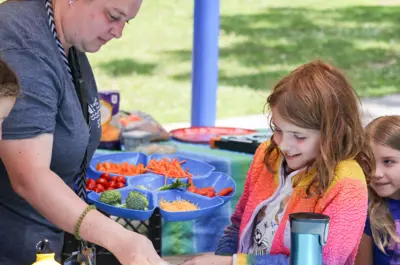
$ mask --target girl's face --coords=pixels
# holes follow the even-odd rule
[[[371,182],[370,185],[375,192],[381,197],[388,197],[393,199],[400,200],[400,151],[381,144],[372,143],[372,148],[376,161],[376,171],[374,177]]]
[[[2,137],[2,124],[4,120],[9,114],[15,102],[15,98],[11,97],[2,97],[4,98],[0,98],[0,141]]]
[[[276,110],[275,108],[272,108],[272,122],[274,126],[274,130],[273,139],[285,157],[288,167],[293,170],[298,170],[308,165],[314,161],[319,153],[320,137],[320,132],[317,130],[301,128],[283,119]]]

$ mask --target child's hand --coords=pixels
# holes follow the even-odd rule
[[[208,255],[204,255],[198,256],[186,261],[179,265],[232,265],[233,261],[233,260],[232,256],[222,256],[210,254],[206,254]]]

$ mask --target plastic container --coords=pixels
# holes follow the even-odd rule
[[[89,193],[87,198],[89,202],[95,204],[98,209],[113,216],[116,216],[129,219],[144,221],[150,218],[155,208],[155,202],[151,192],[149,192],[142,190],[129,187],[127,188],[123,188],[119,190],[122,195],[122,203],[125,203],[126,198],[130,191],[137,191],[145,195],[149,203],[148,210],[136,210],[120,208],[105,204],[99,201],[100,197],[100,193],[94,193],[96,192]]]
[[[100,155],[93,158],[90,163],[89,171],[90,173],[94,173],[98,175],[105,173],[97,170],[96,168],[97,164],[101,162],[102,163],[107,162],[118,163],[127,162],[130,164],[138,165],[140,163],[146,166],[148,158],[145,154],[141,153],[123,152],[119,153],[115,153],[103,155]]]
[[[233,197],[236,191],[236,185],[233,179],[226,174],[219,172],[214,172],[214,167],[205,163],[183,157],[171,155],[162,155],[158,154],[149,156],[141,153],[115,153],[95,157],[90,164],[90,172],[87,173],[89,177],[94,175],[99,176],[104,172],[95,170],[97,163],[108,161],[120,163],[121,162],[127,162],[135,164],[142,163],[146,166],[148,161],[152,159],[178,159],[178,161],[187,161],[181,166],[194,175],[191,179],[196,188],[213,187],[216,193],[225,188],[231,187],[233,190],[228,196],[216,196],[211,198],[191,192],[185,187],[178,189],[167,190],[161,191],[160,188],[173,183],[178,180],[186,184],[189,182],[188,178],[173,178],[151,173],[147,173],[134,176],[126,176],[126,187],[119,189],[122,195],[122,203],[125,203],[126,196],[132,191],[137,191],[145,195],[149,202],[149,206],[147,210],[141,211],[116,207],[99,202],[100,193],[92,192],[88,194],[88,202],[96,205],[98,209],[110,215],[130,219],[143,221],[149,219],[156,208],[160,208],[160,213],[163,219],[170,222],[191,220],[206,216],[213,213],[217,209],[223,205]],[[180,212],[175,212],[167,211],[160,207],[160,200],[165,200],[169,201],[179,199],[188,200],[199,207],[199,210]]]
[[[96,167],[99,162],[103,163],[109,161],[107,162],[117,163],[128,162],[129,164],[133,164],[137,165],[140,163],[146,167],[148,163],[151,159],[156,159],[158,160],[166,158],[169,160],[174,159],[178,159],[179,162],[187,161],[181,165],[184,170],[188,169],[188,172],[192,174],[194,179],[198,177],[202,177],[210,175],[213,170],[214,172],[215,167],[200,161],[179,156],[168,154],[155,154],[148,156],[142,153],[128,152],[122,152],[120,153],[116,153],[104,155],[97,156],[92,159],[89,170],[97,174],[105,173],[97,170],[96,171]],[[129,175],[126,176],[129,177]]]
[[[182,212],[174,212],[165,210],[160,207],[159,206],[161,215],[165,221],[174,222],[186,221],[191,220],[210,215],[215,210],[224,204],[224,201],[218,197],[210,198],[192,193],[182,191],[178,190],[172,190],[168,191],[163,191],[158,194],[158,204],[162,200],[170,201],[179,200],[187,200],[199,207],[199,210],[195,210]]]
[[[230,177],[226,174],[219,172],[213,172],[207,177],[206,177],[199,179],[195,179],[194,178],[193,183],[197,189],[198,188],[213,187],[216,193],[218,194],[222,189],[230,187],[234,189],[233,190],[229,195],[225,196],[217,196],[224,200],[224,204],[230,200],[235,195],[236,191],[236,184],[231,177]]]
[[[132,131],[124,132],[122,134],[121,141],[122,149],[126,151],[132,151],[134,150],[138,147],[145,144],[149,144],[152,136],[152,133],[146,132],[147,131],[142,131],[134,130],[136,131]]]
[[[120,150],[120,129],[119,129],[117,116],[119,112],[120,96],[119,91],[100,91],[99,94],[100,109],[101,115],[102,133],[99,148],[113,150]]]
[[[224,204],[224,200],[218,197],[211,198],[180,190],[169,190],[157,192],[152,192],[139,189],[138,188],[128,187],[120,190],[122,197],[122,203],[125,203],[126,196],[132,191],[137,191],[145,195],[149,202],[148,210],[136,210],[120,208],[109,205],[99,202],[100,194],[95,192],[89,193],[87,199],[90,204],[95,204],[98,209],[108,214],[129,219],[144,221],[150,218],[156,207],[160,208],[160,212],[163,219],[171,222],[192,220],[209,215],[216,209],[220,207]],[[188,200],[199,207],[199,210],[182,212],[171,212],[163,210],[160,206],[160,200],[172,201],[179,199]]]

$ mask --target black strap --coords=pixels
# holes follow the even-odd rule
[[[70,66],[76,93],[79,99],[83,115],[87,124],[89,129],[90,134],[90,125],[89,120],[88,105],[86,93],[85,84],[81,71],[79,59],[77,51],[73,46],[69,51],[68,61]],[[87,158],[87,151],[88,146],[86,146],[84,157],[81,164],[80,171],[79,175],[75,178],[76,189],[76,193],[81,199],[86,200],[86,180]]]
[[[83,115],[89,127],[89,121],[88,106],[85,87],[84,80],[81,72],[79,59],[78,54],[75,48],[73,46],[69,51],[69,56],[68,58],[71,69],[74,84],[76,92],[78,96],[81,106]]]

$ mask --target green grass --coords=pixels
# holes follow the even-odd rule
[[[221,0],[220,65],[217,109],[219,118],[252,114],[261,114],[265,100],[272,86],[284,75],[297,66],[313,59],[322,59],[342,68],[350,79],[360,96],[377,96],[400,91],[400,64],[398,60],[400,49],[400,25],[397,20],[400,15],[400,6],[392,5],[384,5],[378,1],[366,0],[337,0],[333,1],[317,0]],[[127,26],[121,39],[113,41],[96,54],[88,55],[94,69],[100,90],[119,89],[122,96],[122,108],[126,110],[138,109],[149,113],[162,123],[184,121],[189,121],[191,100],[191,58],[193,19],[193,0],[145,0],[138,17]]]

